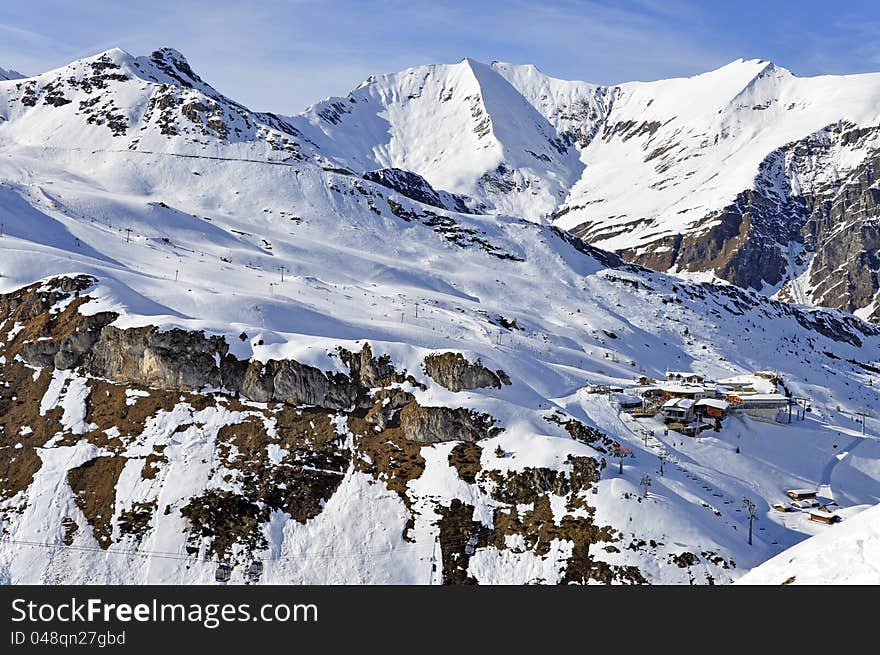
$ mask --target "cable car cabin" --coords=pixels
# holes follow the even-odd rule
[[[794,500],[798,500],[811,499],[817,497],[817,491],[808,489],[793,489],[786,492],[787,495]]]
[[[217,568],[215,575],[215,581],[219,583],[224,583],[228,582],[231,578],[231,574],[232,568],[230,565],[224,563],[220,563]]]
[[[249,580],[254,581],[258,581],[263,572],[263,562],[260,560],[253,560],[250,564],[247,572],[247,576]]]

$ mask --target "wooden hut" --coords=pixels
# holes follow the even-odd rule
[[[839,516],[822,508],[811,510],[809,516],[810,520],[826,524],[833,524],[840,520]]]
[[[814,498],[817,496],[817,492],[815,490],[803,489],[793,489],[786,492],[787,495],[794,500],[801,500]]]

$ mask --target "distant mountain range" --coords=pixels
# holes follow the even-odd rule
[[[368,79],[345,98],[326,99],[292,121],[325,157],[359,173],[375,168],[398,167],[420,174],[433,186],[474,198],[476,210],[504,213],[552,222],[603,248],[620,252],[625,258],[661,270],[723,280],[795,302],[834,307],[876,319],[878,283],[878,153],[880,149],[880,74],[801,78],[765,60],[741,60],[696,77],[607,87],[550,78],[533,67],[494,62],[490,66],[467,59],[455,65],[428,66]]]

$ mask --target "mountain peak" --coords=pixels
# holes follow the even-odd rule
[[[175,49],[168,47],[163,47],[152,52],[149,58],[149,61],[167,75],[176,80],[185,86],[194,87],[203,89],[208,86],[193,70],[184,55]]]
[[[0,81],[9,80],[22,79],[26,77],[25,75],[17,71],[10,69],[5,69],[0,66]]]
[[[773,75],[782,76],[789,76],[793,74],[787,69],[776,64],[769,60],[754,58],[749,59],[743,58],[738,58],[723,66],[701,75],[729,75],[738,77],[743,75],[750,79],[758,79],[768,77]]]

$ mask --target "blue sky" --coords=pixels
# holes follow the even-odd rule
[[[703,72],[740,57],[769,59],[799,75],[880,71],[880,18],[875,0],[818,1],[606,0],[403,1],[305,0],[127,0],[6,0],[0,12],[0,66],[34,74],[116,45],[134,54],[145,54],[164,45],[183,51],[196,71],[224,93],[256,109],[291,114],[328,95],[343,95],[372,73],[388,72],[426,63],[459,61],[464,55],[487,62],[493,59],[534,64],[551,76],[602,83],[655,79]]]

